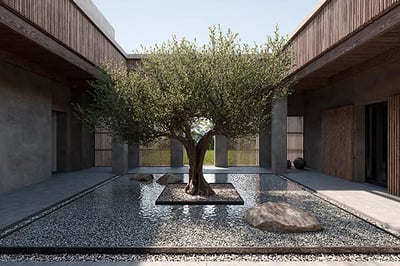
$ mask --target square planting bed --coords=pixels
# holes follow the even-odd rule
[[[231,183],[210,183],[211,188],[213,189],[216,194],[213,196],[206,197],[204,196],[192,196],[184,192],[187,183],[181,183],[179,184],[168,184],[157,199],[156,202],[157,205],[243,205],[244,201]]]

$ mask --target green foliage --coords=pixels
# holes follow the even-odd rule
[[[146,55],[134,70],[128,70],[123,66],[105,65],[100,72],[98,78],[93,84],[93,102],[88,109],[79,109],[84,120],[93,127],[104,127],[112,130],[114,138],[135,143],[147,143],[161,136],[178,139],[185,145],[198,142],[201,138],[193,136],[193,129],[201,121],[207,120],[209,124],[208,136],[219,134],[232,138],[258,134],[270,122],[271,104],[288,93],[289,80],[284,79],[292,61],[289,51],[285,50],[286,39],[281,37],[277,30],[274,37],[268,37],[264,45],[253,45],[241,44],[238,35],[229,30],[224,34],[219,27],[211,27],[209,44],[199,47],[195,43],[184,39],[178,41],[175,37],[161,45],[146,49],[141,52]]]

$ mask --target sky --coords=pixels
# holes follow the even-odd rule
[[[168,40],[175,34],[179,39],[184,38],[191,40],[196,39],[197,44],[201,45],[208,42],[208,27],[219,24],[224,31],[229,28],[234,32],[239,34],[242,43],[252,44],[256,41],[257,45],[265,43],[266,37],[273,34],[276,25],[278,25],[280,34],[284,36],[293,34],[295,31],[321,0],[92,0],[115,29],[116,40],[127,53],[140,53],[141,46],[150,47]]]

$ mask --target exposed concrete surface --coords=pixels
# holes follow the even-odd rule
[[[384,188],[362,183],[351,182],[343,179],[308,170],[292,170],[285,175],[290,179],[295,181],[340,204],[345,206],[366,217],[372,219],[385,226],[400,233],[400,198],[386,193]]]
[[[128,171],[128,144],[122,144],[114,143],[112,147],[112,172],[116,174],[126,174]]]
[[[271,133],[269,130],[268,132],[264,132],[264,133],[259,135],[258,139],[259,143],[258,159],[259,165],[260,167],[269,168],[271,168]]]
[[[56,167],[58,171],[67,171],[83,169],[94,166],[94,135],[89,130],[85,129],[73,113],[71,102],[86,104],[88,100],[87,95],[81,91],[72,89],[66,84],[51,80],[30,72],[24,68],[0,61],[0,171],[0,193],[10,191],[39,182],[51,177],[53,156],[52,141],[57,140],[55,151],[57,155]],[[53,126],[52,113],[56,118]]]
[[[0,193],[41,181],[51,176],[52,166],[52,150],[51,143],[52,137],[51,118],[52,98],[51,87],[57,85],[50,81],[15,66],[0,62],[0,154]]]
[[[139,167],[140,165],[140,145],[138,144],[132,144],[128,145],[128,168],[132,168]]]
[[[56,174],[46,181],[36,184],[14,191],[0,194],[0,230],[20,220],[59,202],[114,176],[111,172],[111,168],[107,167],[92,168],[80,171]]]
[[[215,136],[214,149],[215,153],[214,154],[214,158],[215,166],[220,167],[228,167],[228,146],[227,139],[225,136],[221,135],[217,135]]]
[[[354,105],[355,111],[355,139],[354,143],[355,157],[355,180],[364,180],[365,144],[365,105],[387,101],[387,97],[400,94],[400,75],[398,74],[400,70],[400,63],[394,62],[375,66],[368,69],[341,79],[335,82],[331,82],[326,87],[322,87],[317,90],[304,90],[304,156],[310,168],[321,171],[322,169],[322,150],[321,127],[321,119],[322,111],[326,109],[348,105]],[[295,108],[289,107],[289,110]]]
[[[170,144],[170,151],[171,149],[170,159],[171,167],[183,167],[184,164],[183,159],[183,154],[184,150],[183,146],[181,142],[175,139],[171,139]]]
[[[287,169],[287,106],[287,97],[284,97],[278,102],[274,104],[272,108],[271,129],[271,166],[273,174],[281,174],[286,173]]]

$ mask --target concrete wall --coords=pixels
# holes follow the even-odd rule
[[[86,168],[94,165],[94,136],[82,127],[81,123],[74,118],[71,105],[72,95],[77,93],[72,92],[66,84],[59,83],[37,75],[17,66],[0,61],[0,193],[12,190],[50,178],[52,174],[52,111],[57,111],[57,171],[67,171]]]
[[[11,190],[22,186],[41,181],[47,178],[51,175],[51,107],[52,105],[51,82],[8,64],[0,63],[0,156],[0,192]]]
[[[304,96],[304,156],[310,168],[320,171],[322,170],[321,123],[322,110],[347,105],[354,105],[355,115],[355,145],[354,149],[355,153],[354,172],[355,181],[364,181],[365,175],[364,171],[365,167],[365,105],[386,101],[389,96],[400,94],[400,63],[389,63],[365,70],[342,79],[317,90],[305,91]]]

